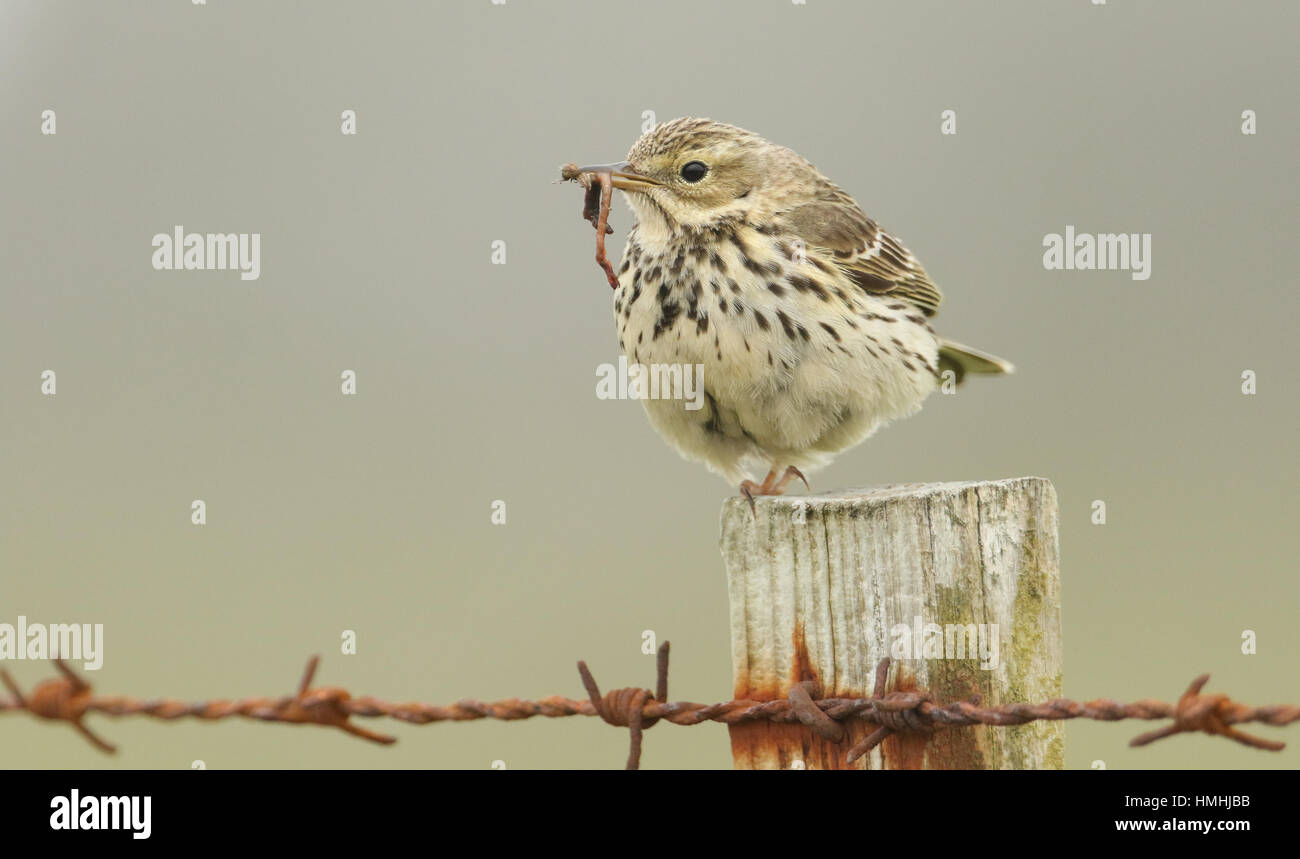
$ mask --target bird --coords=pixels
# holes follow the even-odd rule
[[[618,269],[612,300],[619,346],[633,364],[697,366],[704,397],[693,410],[681,399],[641,399],[651,424],[673,449],[735,484],[754,510],[755,496],[781,495],[795,477],[801,480],[892,421],[912,415],[942,381],[961,382],[967,374],[1008,374],[1015,368],[1006,360],[939,336],[930,325],[942,302],[942,294],[910,250],[865,213],[855,200],[799,154],[740,127],[700,117],[684,117],[656,125],[635,142],[625,160],[575,168],[621,191],[634,217]]]

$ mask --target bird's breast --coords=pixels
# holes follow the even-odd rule
[[[908,413],[933,387],[937,363],[936,338],[912,306],[863,292],[817,250],[804,248],[788,236],[751,228],[703,236],[689,236],[661,246],[646,246],[630,234],[613,300],[620,345],[632,362],[647,365],[693,365],[704,391],[724,409],[734,414],[749,436],[766,449],[809,447],[842,431],[846,439],[865,433],[880,422]]]

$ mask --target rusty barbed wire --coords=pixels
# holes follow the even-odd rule
[[[979,697],[940,705],[923,691],[887,691],[889,658],[878,662],[872,696],[857,698],[815,698],[814,682],[795,683],[785,700],[735,700],[712,704],[668,701],[668,642],[658,650],[656,691],[633,687],[613,690],[603,695],[584,661],[577,666],[589,699],[580,701],[556,695],[531,702],[512,698],[487,703],[468,699],[444,706],[416,703],[392,703],[368,696],[354,697],[341,687],[312,687],[320,658],[312,656],[293,695],[189,702],[165,698],[142,699],[128,696],[102,696],[61,660],[53,660],[60,676],[44,680],[25,695],[6,671],[0,668],[0,680],[13,698],[0,701],[0,713],[24,711],[43,719],[68,722],[94,746],[110,754],[117,748],[91,731],[83,721],[92,712],[118,717],[140,715],[166,720],[189,718],[216,720],[237,717],[292,724],[313,724],[334,728],[379,744],[393,744],[397,739],[353,724],[352,717],[384,717],[413,724],[490,719],[509,721],[538,717],[597,716],[610,725],[629,728],[630,746],[627,769],[638,768],[644,731],[663,720],[680,726],[714,722],[730,725],[763,720],[778,723],[801,723],[831,742],[842,743],[847,735],[841,723],[853,718],[877,726],[877,730],[847,751],[847,763],[853,763],[894,733],[928,736],[944,729],[977,725],[1009,727],[1037,721],[1080,719],[1106,721],[1171,719],[1171,724],[1135,737],[1129,745],[1142,746],[1183,732],[1225,737],[1259,750],[1280,751],[1286,744],[1245,733],[1234,726],[1253,723],[1282,727],[1300,720],[1300,705],[1253,707],[1236,702],[1224,694],[1201,695],[1210,675],[1197,676],[1175,704],[1149,699],[1123,704],[1106,698],[1080,702],[1056,698],[1039,704],[1011,703],[982,708]]]

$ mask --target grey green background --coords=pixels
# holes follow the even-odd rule
[[[1174,699],[1195,674],[1250,704],[1297,702],[1295,324],[1296,151],[1295,5],[1263,2],[906,2],[550,3],[26,2],[3,0],[0,24],[0,619],[103,622],[108,629],[100,691],[189,699],[287,693],[310,653],[324,654],[319,682],[385,698],[434,702],[582,693],[573,662],[585,657],[605,687],[651,684],[653,660],[638,650],[644,628],[674,643],[673,698],[713,702],[731,693],[725,584],[716,545],[719,503],[735,489],[669,451],[633,403],[595,398],[595,367],[617,356],[610,301],[575,188],[550,184],[560,162],[620,159],[640,133],[641,113],[707,115],[753,129],[806,155],[913,249],[947,294],[940,331],[1015,360],[1017,376],[976,381],[838,459],[815,487],[1038,474],[1053,479],[1060,496],[1067,696]],[[123,751],[102,757],[65,726],[0,715],[0,766],[17,767],[391,767],[621,767],[626,734],[585,719],[423,726],[370,723],[401,738],[386,749],[320,729],[260,724],[92,719]],[[1146,725],[1069,724],[1070,767],[1296,767],[1300,742],[1276,756],[1197,736],[1131,751],[1126,741]],[[152,271],[150,237],[178,223],[193,231],[262,232],[262,276]],[[1045,272],[1040,240],[1070,224],[1082,231],[1153,233],[1153,277],[1136,283],[1124,272]],[[725,728],[662,726],[648,736],[645,767],[729,767]],[[619,253],[631,216],[618,200],[610,249]],[[25,662],[7,666],[29,688],[48,667]],[[359,372],[359,396],[339,395],[342,369]],[[342,629],[358,631],[360,654],[337,653]],[[209,525],[189,525],[191,499],[207,500]],[[958,135],[939,135],[940,111],[958,111]],[[360,134],[341,136],[339,113],[357,110]],[[58,136],[38,133],[42,109],[57,110]],[[1092,499],[1109,503],[1108,525],[1089,524]],[[57,370],[58,396],[40,396],[39,375]],[[1239,654],[1245,628],[1259,632],[1259,655]],[[508,525],[489,524],[492,500],[508,501]],[[1259,134],[1242,136],[1240,113],[1257,110]],[[1257,371],[1258,395],[1239,393],[1242,370]],[[495,239],[508,243],[508,265],[489,263]]]

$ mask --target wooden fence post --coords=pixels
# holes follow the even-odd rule
[[[1027,477],[999,481],[896,485],[816,495],[757,499],[756,517],[743,497],[728,499],[721,513],[721,548],[728,578],[735,698],[762,700],[786,698],[792,683],[813,679],[822,697],[871,695],[877,662],[887,655],[894,659],[888,689],[926,689],[939,704],[981,695],[984,705],[1060,698],[1062,670],[1056,494],[1049,480]],[[1064,723],[1047,720],[1016,727],[943,728],[930,739],[897,733],[852,766],[871,769],[954,768],[991,769],[1063,768]],[[831,744],[801,724],[745,723],[730,727],[734,764],[738,769],[845,768],[845,752],[874,728],[850,719],[847,741]]]

